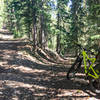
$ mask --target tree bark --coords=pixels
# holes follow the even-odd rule
[[[60,4],[59,6],[59,0],[57,3],[57,10],[58,8],[57,17],[57,28],[60,32],[60,19],[59,8]],[[57,36],[57,40],[56,51],[59,55],[60,51],[60,33],[58,33]]]

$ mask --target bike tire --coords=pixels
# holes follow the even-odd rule
[[[68,69],[67,76],[68,81],[69,80],[73,80],[75,77],[76,72],[77,73],[80,66],[81,66],[81,62],[77,60],[76,60],[69,70]]]
[[[92,92],[97,93],[95,94],[100,94],[100,77],[97,79],[95,79],[91,77],[90,76],[89,81],[90,87]],[[100,76],[100,64],[97,64],[94,68],[94,69]],[[92,70],[91,73],[93,73]]]

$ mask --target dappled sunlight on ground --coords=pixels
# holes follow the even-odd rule
[[[13,35],[8,32],[8,30],[6,30],[0,29],[0,39],[2,40],[6,40],[13,39]]]
[[[40,61],[35,57],[30,56],[30,55],[25,52],[19,50],[18,47],[23,45],[24,46],[25,44],[22,40],[22,42],[10,40],[11,38],[7,37],[9,38],[8,42],[4,40],[0,41],[0,100],[82,100],[89,100],[90,96],[91,98],[95,97],[96,98],[92,100],[94,100],[99,97],[95,94],[91,92],[90,93],[90,89],[88,85],[88,82],[84,82],[80,83],[81,82],[76,82],[70,81],[66,79],[66,73],[68,69],[71,66],[66,66],[66,67],[54,65],[54,63],[47,63],[47,64]],[[3,34],[5,39],[6,39],[5,34],[7,35],[5,31],[4,35],[2,32],[2,36]],[[84,75],[80,75],[83,77],[84,77]]]

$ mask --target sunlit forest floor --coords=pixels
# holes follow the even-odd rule
[[[1,30],[0,33],[0,100],[96,100],[100,98],[100,96],[95,94],[91,92],[87,81],[84,80],[84,82],[73,82],[66,79],[66,77],[67,71],[70,66],[70,65],[63,66],[59,65],[57,65],[48,61],[48,63],[44,63],[36,57],[35,56],[33,57],[25,52],[23,48],[25,47],[26,49],[27,42],[23,40],[14,40],[12,34],[11,34],[7,31]]]

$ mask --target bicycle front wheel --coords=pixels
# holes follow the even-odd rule
[[[79,69],[81,65],[81,61],[76,60],[74,64],[72,65],[67,74],[67,79],[70,80],[74,80],[76,76],[75,76]]]

